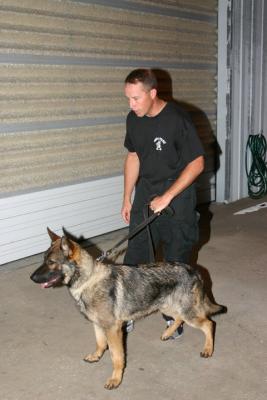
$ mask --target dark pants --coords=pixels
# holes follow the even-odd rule
[[[196,205],[196,197],[194,184],[173,200],[170,205],[174,211],[174,215],[161,215],[150,224],[150,229],[153,242],[155,249],[160,243],[162,244],[164,260],[168,262],[181,262],[188,263],[190,258],[192,248],[198,239],[198,231],[197,214],[195,209]],[[154,196],[163,194],[165,191],[173,182],[172,180],[154,186],[144,179],[140,179],[136,187],[135,196],[131,213],[130,226],[130,232],[144,220],[143,211],[145,205],[149,203]],[[150,262],[148,235],[146,229],[144,229],[128,242],[128,248],[123,262],[128,265],[135,265]]]

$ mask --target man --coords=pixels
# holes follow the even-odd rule
[[[152,70],[145,69],[136,69],[125,78],[125,94],[128,99],[131,110],[127,117],[127,128],[124,146],[128,149],[124,167],[124,193],[123,204],[121,213],[125,222],[130,224],[130,232],[143,221],[143,209],[147,203],[155,214],[170,206],[174,209],[174,215],[161,215],[150,225],[151,233],[155,247],[161,242],[163,246],[164,257],[167,262],[189,262],[190,254],[193,246],[198,239],[197,215],[195,210],[196,202],[196,196],[194,182],[204,168],[203,148],[188,115],[172,102],[167,102],[159,98],[157,94],[157,80]],[[133,265],[149,262],[149,248],[147,232],[144,230],[129,241],[128,248],[124,260],[125,265]],[[135,188],[135,197],[132,205],[132,195]]]

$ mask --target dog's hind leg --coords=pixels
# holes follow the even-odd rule
[[[200,317],[196,317],[188,321],[185,318],[185,322],[192,327],[200,329],[205,335],[205,342],[204,347],[202,352],[200,353],[201,357],[207,358],[212,356],[214,345],[214,323],[210,320],[206,318]]]
[[[104,387],[107,389],[112,389],[117,388],[120,384],[122,380],[123,372],[125,364],[124,357],[123,334],[122,327],[122,323],[117,321],[114,326],[106,330],[107,339],[113,365],[113,372],[111,377],[107,381]]]
[[[171,337],[181,324],[183,321],[180,317],[176,317],[171,325],[166,328],[168,329],[165,330],[161,336],[161,340],[166,341],[164,340],[168,340]]]
[[[95,324],[94,323],[94,327],[96,339],[96,351],[87,355],[84,357],[84,361],[92,363],[92,362],[96,362],[99,361],[107,348],[107,339],[104,330],[99,326]]]

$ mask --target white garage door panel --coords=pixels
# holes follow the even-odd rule
[[[36,193],[30,193],[12,197],[0,199],[0,218],[1,226],[0,249],[0,264],[6,263],[12,260],[21,258],[32,254],[36,254],[46,249],[49,244],[49,240],[46,231],[47,225],[56,232],[61,233],[63,225],[70,232],[78,237],[82,236],[88,238],[99,235],[103,233],[121,228],[125,226],[120,215],[120,211],[122,198],[123,180],[121,176],[113,177],[65,187],[46,190]]]

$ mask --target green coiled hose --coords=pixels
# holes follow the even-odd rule
[[[248,193],[251,198],[258,199],[264,196],[267,192],[267,172],[266,155],[267,145],[265,137],[262,133],[255,135],[249,135],[246,148],[246,164],[245,164],[248,181]],[[250,150],[252,156],[250,169],[248,171],[248,150]]]

